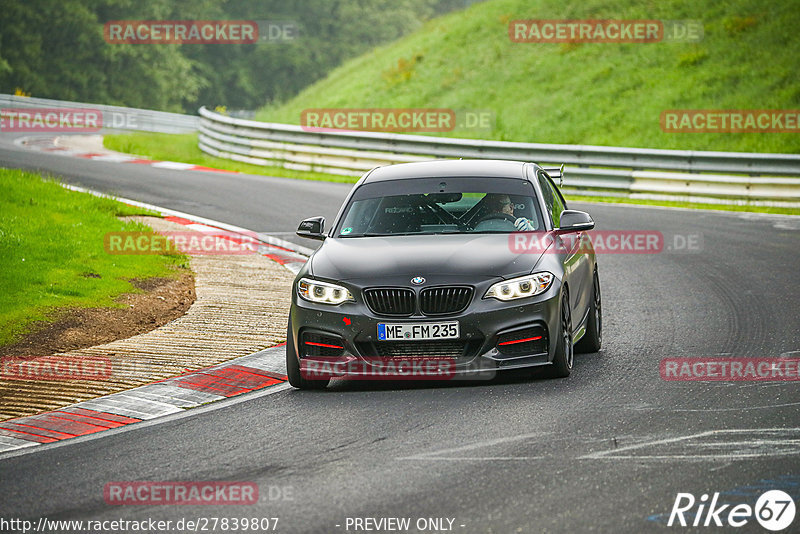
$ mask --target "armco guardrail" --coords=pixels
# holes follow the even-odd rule
[[[468,158],[534,161],[541,164],[566,164],[563,186],[566,190],[582,194],[727,203],[800,207],[800,155],[648,149],[506,142],[369,132],[340,131],[323,133],[303,130],[300,126],[236,119],[200,108],[199,149],[214,156],[260,165],[351,175],[358,175],[378,165],[427,160],[433,158]]]
[[[0,108],[85,108],[97,110],[102,113],[104,128],[113,129],[156,132],[165,133],[185,133],[197,131],[199,123],[199,117],[192,115],[188,115],[150,110],[95,104],[89,104],[31,97],[26,97],[4,94],[0,94]]]

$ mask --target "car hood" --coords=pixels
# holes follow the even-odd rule
[[[311,275],[336,280],[345,280],[442,275],[464,278],[478,277],[485,278],[500,277],[507,278],[529,274],[541,256],[541,252],[521,254],[513,252],[509,244],[509,234],[456,234],[347,238],[328,238],[311,258]]]

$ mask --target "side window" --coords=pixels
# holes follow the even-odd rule
[[[552,217],[553,223],[556,228],[560,226],[560,214],[566,207],[563,198],[548,178],[544,174],[540,172],[538,176],[539,183],[542,190],[544,201],[548,211]]]
[[[550,187],[553,188],[554,198],[554,202],[553,215],[554,223],[556,227],[560,227],[560,215],[566,208],[563,198],[558,190],[550,183]]]

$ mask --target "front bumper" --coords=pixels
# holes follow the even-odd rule
[[[324,367],[334,376],[346,376],[350,378],[376,378],[376,368],[408,361],[407,368],[414,368],[414,362],[425,361],[431,376],[421,376],[414,372],[407,378],[468,378],[489,379],[498,371],[548,365],[552,360],[556,345],[559,320],[560,282],[556,278],[547,292],[533,297],[505,302],[494,299],[481,299],[486,289],[477,286],[471,303],[462,313],[433,317],[420,315],[398,318],[376,315],[365,304],[357,288],[349,288],[357,301],[334,306],[317,304],[302,300],[294,290],[290,315],[294,354],[301,366]],[[379,323],[459,322],[460,339],[444,341],[379,341],[377,334]],[[446,362],[435,370],[432,362]],[[327,345],[343,348],[339,350],[323,347]]]

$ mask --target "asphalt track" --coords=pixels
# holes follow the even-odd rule
[[[87,439],[81,438],[0,459],[0,518],[84,520],[279,517],[278,532],[354,532],[348,518],[449,518],[454,532],[660,532],[672,530],[664,525],[678,492],[721,494],[726,502],[752,502],[765,489],[780,488],[800,499],[800,393],[797,382],[694,382],[661,380],[658,365],[663,358],[711,356],[776,357],[800,350],[800,293],[798,289],[800,219],[794,218],[572,203],[594,215],[598,229],[660,230],[673,249],[656,254],[605,254],[599,260],[604,302],[604,345],[601,353],[577,356],[573,376],[563,380],[528,379],[519,375],[466,384],[339,382],[323,392],[284,390],[267,395],[257,393]],[[300,219],[313,215],[333,216],[350,186],[241,175],[173,171],[76,159],[24,150],[0,135],[0,166],[38,169],[62,175],[67,182],[261,231],[292,232]],[[260,503],[248,506],[110,506],[103,501],[103,487],[111,481],[209,481],[255,481],[261,490]],[[674,251],[685,236],[699,236],[700,251]],[[737,532],[766,532],[753,520]]]

